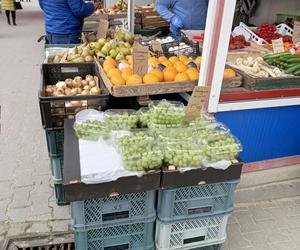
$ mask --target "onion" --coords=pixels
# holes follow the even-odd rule
[[[87,79],[85,80],[89,82],[94,80],[94,77],[91,75],[87,75],[85,79]]]
[[[74,79],[72,84],[73,88],[77,88],[81,87],[81,79],[79,82],[77,79],[77,81]]]
[[[76,88],[77,92],[77,94],[81,94],[82,90],[82,88]]]
[[[63,81],[58,81],[60,82],[56,83],[56,87],[59,88],[65,88],[66,87],[66,83]]]
[[[73,86],[73,80],[69,78],[65,80],[65,81],[67,88],[72,88]]]
[[[71,96],[73,96],[77,95],[77,89],[71,89]]]
[[[96,82],[93,80],[89,82],[89,86],[91,87],[95,87],[96,86]]]
[[[52,85],[51,87],[49,86],[47,86],[45,90],[45,92],[46,96],[50,96],[53,95],[54,89],[53,90]]]
[[[60,87],[58,87],[56,91],[62,94],[64,93],[64,88]]]
[[[66,88],[64,92],[66,94],[64,95],[71,96],[71,89],[70,88]]]
[[[89,95],[90,93],[90,91],[88,90],[84,90],[80,93],[83,95]]]
[[[82,77],[78,76],[77,75],[74,79],[74,81],[79,82],[83,81],[82,80]]]
[[[93,95],[100,95],[101,91],[102,90],[98,87],[94,87],[90,90],[90,94]]]
[[[92,87],[88,85],[84,87],[83,90],[90,90],[91,88]]]
[[[82,80],[81,83],[82,87],[84,87],[88,85],[88,81],[86,80]]]

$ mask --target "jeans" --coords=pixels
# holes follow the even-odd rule
[[[80,42],[81,33],[66,34],[66,35],[61,34],[57,34],[49,33],[47,31],[47,43],[50,44],[79,44]]]

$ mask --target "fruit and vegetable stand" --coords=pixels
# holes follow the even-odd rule
[[[41,85],[39,96],[42,121],[45,132],[58,205],[70,204],[72,212],[72,224],[77,249],[189,249],[218,250],[226,239],[226,227],[228,219],[233,210],[234,193],[239,181],[244,160],[256,159],[259,149],[250,155],[249,151],[260,137],[260,121],[270,117],[268,111],[261,112],[258,102],[269,102],[271,98],[282,98],[286,96],[298,96],[300,84],[299,63],[299,47],[292,42],[291,30],[264,24],[255,32],[242,23],[232,33],[228,24],[233,20],[234,3],[224,5],[220,1],[209,5],[206,31],[183,31],[182,40],[176,41],[171,37],[148,37],[137,35],[119,27],[103,29],[83,34],[83,44],[64,46],[45,46],[43,61],[41,68]],[[121,4],[112,7],[113,11],[99,10],[89,21],[99,26],[104,15],[123,15],[128,6]],[[283,52],[273,53],[270,41],[283,38]],[[130,0],[127,17],[129,26],[132,32],[133,4]],[[288,117],[300,123],[299,119],[292,116],[299,111],[291,107],[289,114],[279,113],[284,117]],[[268,135],[272,132],[271,119],[266,121],[263,129]],[[154,15],[152,10],[136,8],[145,16]],[[286,131],[291,127],[291,119],[284,123]],[[284,103],[296,105],[298,99]],[[223,15],[214,14],[223,7]],[[259,146],[271,143],[263,139]],[[251,114],[245,113],[248,109],[252,109]]]

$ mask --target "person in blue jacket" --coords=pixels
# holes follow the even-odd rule
[[[39,0],[40,7],[44,11],[45,17],[45,22],[47,38],[47,42],[51,44],[76,44],[80,43],[80,39],[83,25],[84,18],[92,14],[98,5],[99,4],[86,3],[82,0]]]
[[[196,30],[204,30],[205,26],[207,13],[208,3],[209,0],[156,0],[156,11],[166,20],[170,23],[170,30],[175,38],[179,38],[181,29]]]

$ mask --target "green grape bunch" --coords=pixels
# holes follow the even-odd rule
[[[132,114],[125,113],[121,114],[114,114],[108,115],[106,116],[106,120],[109,124],[112,130],[116,130],[131,129],[137,128],[138,122],[138,117],[136,114]]]
[[[94,120],[85,120],[85,121],[78,123],[74,125],[75,132],[78,139],[90,140],[91,141],[96,141],[100,138],[107,140],[108,139],[110,134],[110,130],[106,123],[104,121]]]

